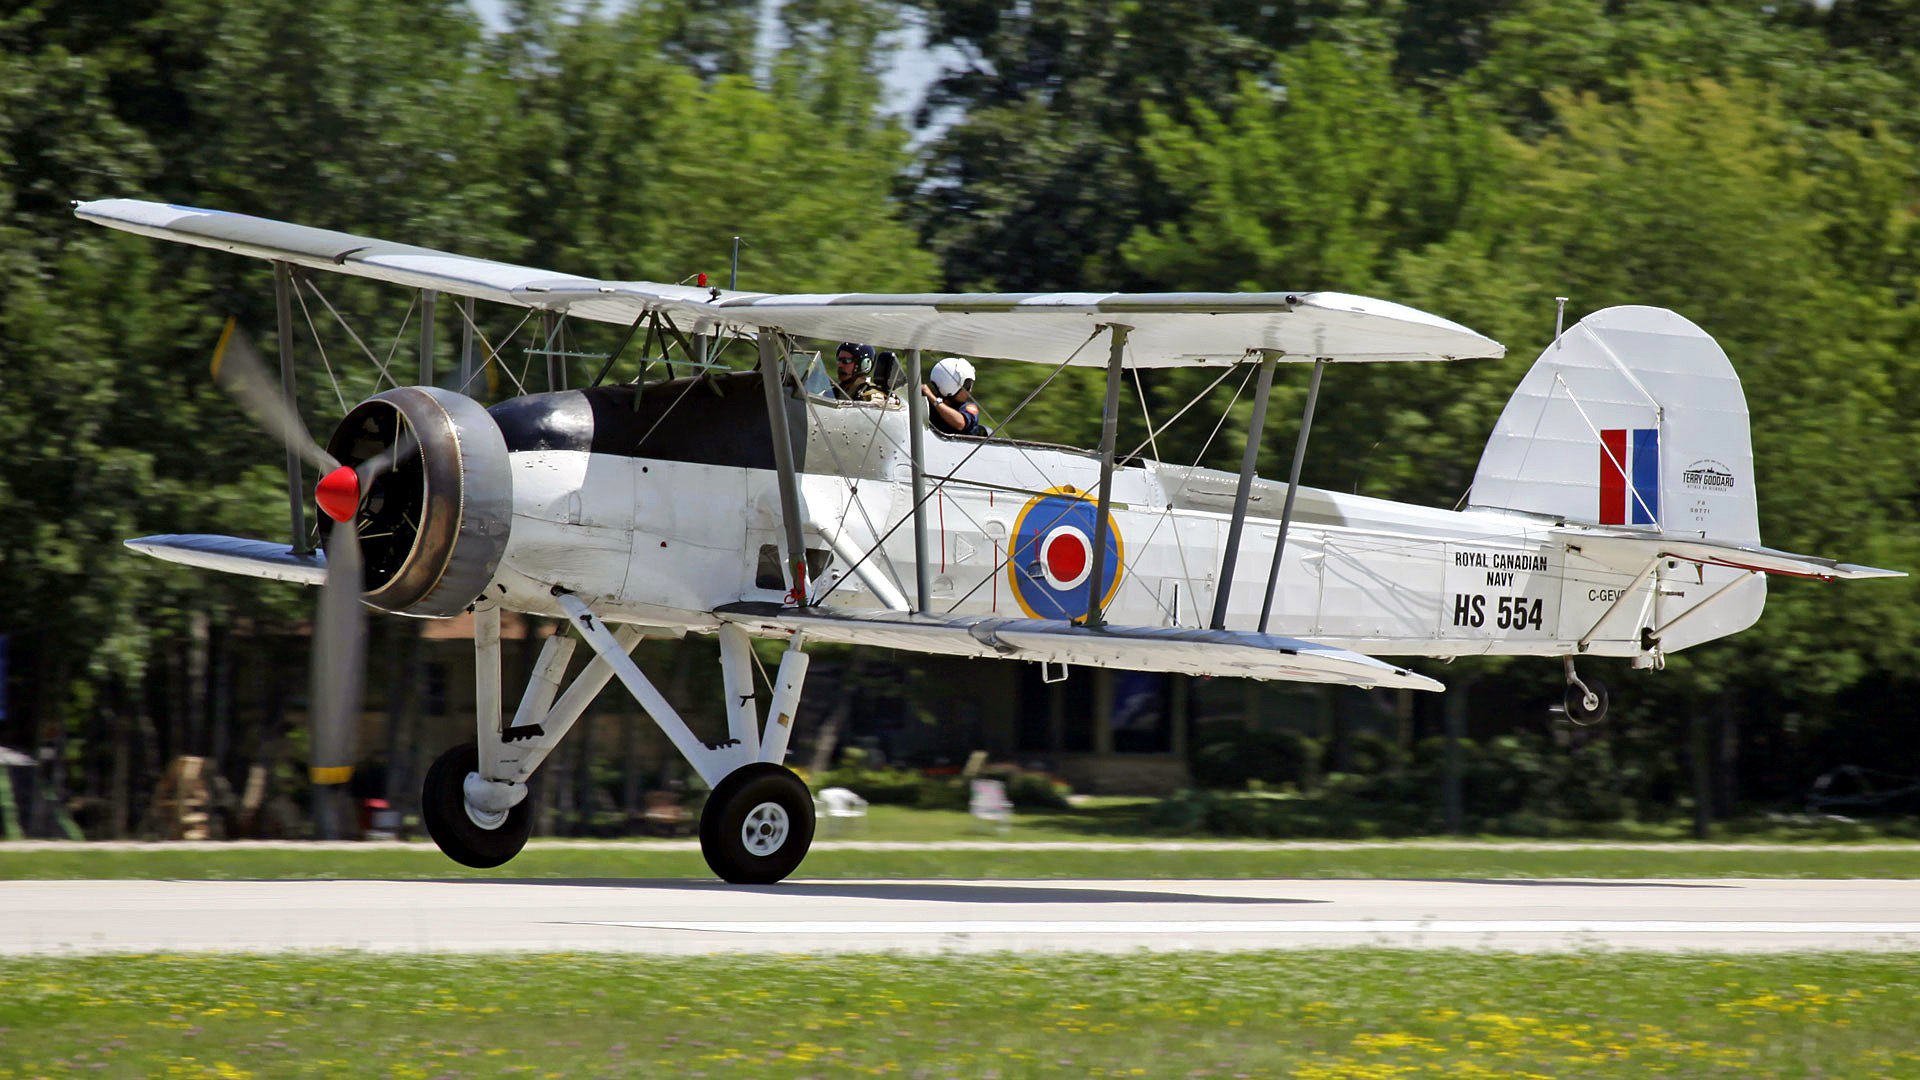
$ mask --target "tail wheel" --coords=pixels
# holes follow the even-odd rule
[[[1605,717],[1609,702],[1607,686],[1598,679],[1585,678],[1585,690],[1578,683],[1569,683],[1565,689],[1564,705],[1566,717],[1573,724],[1583,726],[1599,722]]]
[[[785,878],[797,868],[809,850],[815,831],[814,807],[806,784],[791,769],[765,762],[747,765],[726,776],[710,795],[700,817],[701,850],[709,866],[722,879],[735,884],[772,884]]]
[[[477,744],[467,743],[448,749],[433,762],[425,777],[422,794],[422,819],[429,835],[446,856],[466,866],[482,869],[497,867],[514,858],[523,849],[532,829],[531,798],[524,800],[506,812],[498,822],[489,827],[467,802],[464,788],[466,777],[478,770]]]

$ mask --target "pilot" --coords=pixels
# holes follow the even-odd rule
[[[967,360],[957,357],[949,357],[937,362],[930,374],[930,386],[924,384],[918,389],[929,401],[929,421],[936,430],[953,435],[984,436],[991,434],[980,419],[980,406],[971,393],[975,377],[974,367]]]
[[[868,345],[843,341],[836,350],[837,374],[834,395],[837,399],[858,402],[884,402],[888,396],[870,380],[874,362],[874,350]]]

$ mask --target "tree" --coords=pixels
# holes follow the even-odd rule
[[[705,81],[684,70],[645,58],[650,19],[643,9],[602,20],[585,19],[559,30],[537,65],[510,67],[519,98],[516,108],[528,117],[511,156],[530,183],[516,203],[518,228],[533,239],[529,259],[581,273],[672,281],[726,266],[732,236],[744,235],[743,285],[754,289],[921,288],[930,278],[930,263],[890,207],[891,178],[902,164],[903,135],[869,114],[850,119],[815,114],[809,99],[780,81],[766,91],[735,75]]]
[[[938,80],[927,102],[927,116],[958,109],[961,118],[932,144],[916,186],[924,205],[923,232],[939,252],[951,287],[1015,290],[1127,286],[1133,279],[1117,250],[1136,226],[1157,221],[1167,202],[1147,180],[1135,146],[1147,106],[1182,115],[1189,102],[1218,103],[1233,96],[1243,75],[1266,76],[1276,46],[1303,37],[1321,5],[1259,5],[1230,0],[1118,5],[1073,0],[1009,7],[980,0],[928,0],[929,44],[957,50],[965,65]]]

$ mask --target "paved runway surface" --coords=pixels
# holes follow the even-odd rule
[[[1364,944],[1526,950],[1605,948],[1763,951],[1797,949],[1908,949],[1920,947],[1920,881],[1812,880],[1628,881],[1380,881],[1376,880],[971,882],[949,881],[802,881],[767,887],[735,887],[716,882],[525,879],[490,881],[0,881],[0,954],[136,951],[364,949],[389,952],[567,950],[661,953],[840,951],[1243,949]]]

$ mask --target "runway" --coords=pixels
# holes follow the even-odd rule
[[[743,952],[1252,949],[1367,945],[1536,951],[1591,949],[1770,951],[1819,949],[1900,950],[1920,947],[1920,881],[1829,880],[1141,881],[797,881],[769,887],[739,887],[708,881],[505,879],[489,881],[0,881],[0,954],[223,951],[258,952],[348,949],[388,952],[580,951],[679,954]]]

